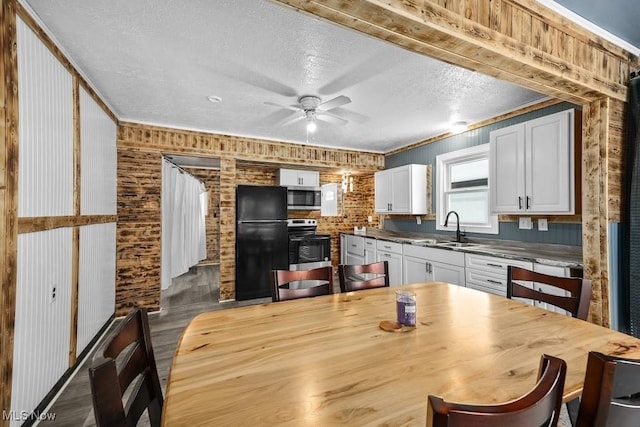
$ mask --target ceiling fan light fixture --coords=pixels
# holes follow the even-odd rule
[[[314,133],[317,129],[317,125],[315,121],[313,118],[309,118],[307,122],[306,128],[309,133]]]

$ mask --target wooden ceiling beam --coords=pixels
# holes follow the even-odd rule
[[[377,0],[342,1],[337,0],[272,0],[311,14],[440,60],[520,85],[544,94],[575,103],[583,104],[605,96],[624,101],[627,95],[627,86],[616,83],[585,68],[579,67],[561,58],[542,51],[442,7],[430,1],[402,0],[381,1]]]

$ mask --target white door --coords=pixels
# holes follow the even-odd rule
[[[374,177],[375,209],[376,212],[388,212],[390,208],[391,195],[391,174],[387,171],[378,171],[380,172],[375,172]]]
[[[572,116],[572,109],[563,112],[539,118],[525,123],[526,135],[526,196],[527,194],[526,209],[531,212],[571,212],[573,208],[572,198],[573,192],[572,178],[573,174],[572,160],[573,146],[570,133]]]
[[[464,267],[455,266],[453,265],[434,262],[431,262],[433,281],[440,281],[457,285],[464,286],[465,284],[465,278]]]
[[[402,255],[394,253],[383,251],[378,250],[376,254],[377,261],[388,261],[389,281],[390,286],[397,286],[403,284],[402,275]]]
[[[391,170],[391,210],[395,213],[411,213],[411,183],[410,166],[405,167],[395,168]]]
[[[408,256],[403,256],[403,271],[404,283],[408,284],[425,282],[433,280],[430,272],[429,263],[424,259]]]
[[[351,253],[347,252],[346,255],[345,264],[350,265],[361,265],[365,263],[364,261],[364,257],[359,255],[355,255]]]
[[[490,137],[490,181],[491,209],[493,213],[511,213],[524,212],[525,206],[525,162],[524,125],[514,125],[491,132]]]
[[[377,261],[376,254],[376,240],[374,239],[365,239],[364,242],[365,264],[369,264],[374,263]]]

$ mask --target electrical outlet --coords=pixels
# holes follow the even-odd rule
[[[538,219],[538,230],[541,231],[548,231],[548,223],[546,218],[542,219]]]
[[[57,286],[54,284],[52,287],[50,298],[50,303],[54,303],[56,299],[57,295]]]
[[[529,230],[533,228],[531,217],[520,217],[519,220],[519,229],[525,229]]]
[[[368,221],[368,223],[372,223],[373,222],[373,218],[370,214],[367,219]]]
[[[416,220],[417,225],[420,225],[421,223],[421,218],[422,217],[418,216],[417,215]]]

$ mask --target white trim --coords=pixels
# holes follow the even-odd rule
[[[602,38],[625,49],[636,56],[640,55],[640,47],[635,46],[613,34],[595,24],[552,0],[537,0],[537,2],[579,25],[583,27]]]
[[[436,156],[436,187],[435,191],[436,207],[436,230],[456,231],[456,224],[445,227],[444,223],[447,207],[443,197],[445,184],[444,173],[447,164],[453,161],[459,162],[485,158],[489,159],[489,143],[450,152]],[[471,226],[465,225],[461,220],[461,231],[476,233],[491,234],[499,234],[499,227],[498,216],[490,213],[489,198],[487,198],[488,214],[489,223],[485,226]],[[490,187],[486,193],[490,195]]]

